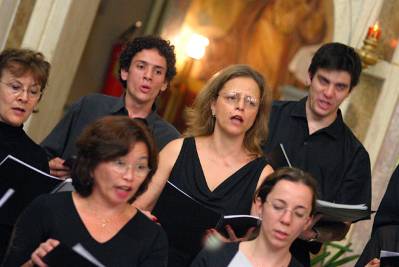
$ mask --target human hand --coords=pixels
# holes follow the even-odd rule
[[[43,257],[49,253],[51,251],[57,246],[61,243],[57,240],[53,239],[49,239],[45,242],[41,243],[37,249],[31,254],[31,259],[24,264],[23,266],[25,267],[32,266],[47,267],[47,264],[46,264],[42,261]]]
[[[372,259],[367,265],[364,266],[367,267],[380,267],[380,260],[376,258]]]
[[[151,213],[150,211],[144,210],[139,209],[141,213],[142,213],[147,216],[150,220],[159,224],[158,218]]]
[[[65,160],[61,158],[57,157],[55,157],[49,161],[50,174],[57,177],[64,178],[70,176],[70,168],[64,165]]]
[[[314,216],[313,215],[312,221],[308,227],[303,231],[301,233],[299,237],[300,239],[308,241],[309,240],[314,239],[316,238],[318,234],[313,228],[316,223],[322,218],[322,214],[318,214]]]
[[[226,232],[227,232],[229,237],[228,236],[227,242],[239,242],[246,241],[250,240],[253,236],[256,229],[256,227],[250,227],[247,231],[244,236],[238,237],[235,232],[233,228],[229,225],[227,225],[225,226]]]
[[[230,225],[226,225],[225,227],[227,234],[228,232],[228,237],[226,237],[213,228],[208,230],[205,237],[206,243],[208,238],[215,238],[221,242],[225,243],[234,242],[240,242],[249,240],[253,235],[257,227],[253,227],[249,228],[245,235],[241,237],[237,237],[234,230]]]

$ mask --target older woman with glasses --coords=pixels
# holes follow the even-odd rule
[[[254,211],[262,220],[259,230],[259,234],[254,240],[237,243],[229,243],[220,248],[211,250],[203,250],[194,261],[191,266],[196,267],[216,266],[221,267],[253,267],[257,266],[268,267],[273,267],[277,266],[286,267],[301,267],[302,265],[291,254],[289,250],[292,243],[311,223],[315,207],[316,195],[316,182],[310,175],[298,169],[292,168],[282,168],[268,176],[256,192],[254,200]]]
[[[145,191],[150,180],[157,167],[157,152],[153,138],[143,123],[124,116],[108,116],[97,121],[84,130],[77,142],[78,153],[76,163],[72,171],[73,184],[77,192],[63,192],[39,197],[23,212],[16,225],[11,243],[3,266],[46,266],[44,257],[60,244],[71,248],[79,243],[93,256],[100,262],[106,266],[167,266],[167,238],[161,227],[149,219],[130,204],[134,199]]]
[[[49,172],[48,160],[46,154],[42,148],[30,139],[23,129],[23,124],[30,116],[39,102],[46,86],[50,68],[50,64],[46,61],[41,53],[26,49],[7,49],[0,53],[0,162],[9,154],[45,172]],[[12,228],[9,222],[4,222],[0,217],[0,262],[2,259],[11,234]]]
[[[213,77],[205,86],[198,95],[192,108],[188,109],[186,138],[178,139],[168,144],[160,153],[160,164],[148,191],[139,198],[134,204],[143,209],[152,211],[165,185],[168,180],[203,205],[221,214],[250,214],[253,194],[263,178],[273,170],[262,156],[261,140],[267,136],[267,120],[268,114],[267,91],[262,75],[247,65],[233,65],[222,70]],[[170,251],[169,256],[169,266],[188,266],[198,252],[193,250],[189,238],[191,234],[185,225],[179,225],[160,220],[160,224],[171,224],[179,234],[178,238],[171,237],[170,232],[166,231],[169,236]],[[227,227],[231,239],[236,239],[233,228]],[[177,212],[182,214],[186,211],[182,210]],[[212,228],[211,232],[216,233]]]

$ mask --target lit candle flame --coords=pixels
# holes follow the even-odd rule
[[[376,32],[378,32],[379,28],[379,24],[378,21],[374,24],[373,29],[373,31]]]

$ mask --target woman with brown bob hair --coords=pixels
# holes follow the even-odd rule
[[[122,116],[109,116],[103,120],[99,120],[92,125],[92,131],[87,130],[82,133],[76,144],[79,152],[71,174],[75,191],[84,197],[89,197],[93,190],[94,178],[91,174],[96,165],[100,162],[109,161],[128,154],[132,146],[137,142],[143,142],[147,146],[148,152],[148,164],[149,172],[133,196],[127,201],[131,203],[146,190],[149,182],[157,169],[158,163],[158,154],[153,137],[147,129],[145,123],[138,119],[130,120],[122,119]],[[122,129],[126,126],[126,122],[136,126],[126,129]]]
[[[46,266],[44,257],[61,243],[65,246],[72,247],[79,243],[100,262],[106,266],[166,266],[167,256],[167,238],[161,227],[152,221],[130,204],[137,196],[144,192],[153,174],[157,169],[157,152],[153,138],[143,123],[137,120],[133,120],[125,116],[109,116],[98,120],[86,128],[77,141],[78,154],[76,163],[72,173],[73,184],[77,192],[63,192],[39,197],[26,209],[18,220],[10,247],[3,266]]]
[[[160,152],[160,166],[147,190],[134,204],[143,209],[153,211],[156,216],[158,207],[154,207],[165,185],[168,180],[200,203],[221,214],[249,214],[252,206],[252,197],[257,187],[272,170],[262,155],[261,140],[266,138],[267,130],[268,105],[267,90],[262,75],[247,65],[232,65],[218,72],[205,86],[198,95],[192,108],[187,109],[187,119],[188,129],[183,138],[172,141]],[[182,220],[174,216],[170,216],[169,221],[160,221],[160,223],[176,228],[171,230],[165,229],[169,236],[170,251],[169,256],[169,266],[187,266],[198,251],[192,249],[189,239],[191,232],[179,229],[187,229],[187,225],[180,225]],[[232,228],[226,227],[231,239],[237,239]],[[170,233],[174,230],[179,230],[179,236],[175,238]],[[215,229],[209,231],[221,238]],[[159,202],[165,203],[162,197]]]
[[[39,52],[27,49],[6,49],[0,53],[0,162],[9,155],[19,159],[36,168],[47,173],[49,172],[48,160],[45,151],[30,138],[24,131],[23,126],[37,106],[45,90],[50,70],[50,63],[46,61],[44,55]],[[14,222],[10,222],[9,218],[0,218],[0,263],[5,253],[11,234]]]

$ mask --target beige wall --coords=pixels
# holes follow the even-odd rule
[[[67,104],[91,92],[97,92],[101,88],[111,52],[112,46],[122,32],[135,21],[139,19],[145,21],[151,12],[152,1],[122,0],[87,0],[83,1],[77,0],[37,0],[22,46],[38,50],[43,52],[52,65],[48,88],[39,106],[39,113],[32,115],[29,121],[25,124],[25,128],[29,135],[37,142],[41,142],[53,128],[63,115]]]
[[[41,51],[51,63],[52,67],[49,79],[49,85],[39,105],[39,113],[32,115],[29,121],[25,124],[25,128],[29,135],[37,142],[41,140],[53,127],[62,113],[62,109],[69,91],[73,78],[97,10],[100,0],[38,0],[35,5],[21,46]]]
[[[127,28],[138,20],[145,22],[151,10],[152,1],[112,0],[102,1],[95,20],[75,77],[67,101],[66,105],[68,105],[84,95],[94,92],[99,92],[102,88],[105,76],[110,59],[112,47],[118,38]]]

